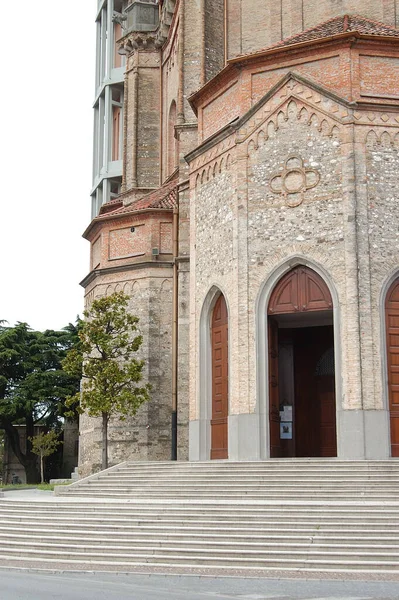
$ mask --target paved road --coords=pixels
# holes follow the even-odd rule
[[[0,600],[7,600],[399,600],[399,582],[325,581],[284,580],[162,576],[132,575],[114,575],[102,573],[92,574],[43,574],[26,572],[15,570],[0,570]]]

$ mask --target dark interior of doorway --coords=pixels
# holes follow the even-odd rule
[[[284,415],[284,407],[291,406],[292,426],[280,422],[280,450],[278,454],[282,457],[337,457],[336,428],[334,338],[332,325],[317,325],[301,327],[290,327],[289,323],[280,322],[278,326],[278,392],[280,415]]]

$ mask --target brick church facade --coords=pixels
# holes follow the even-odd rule
[[[171,452],[180,460],[250,460],[287,457],[385,458],[399,456],[399,227],[397,172],[399,165],[399,6],[397,0],[284,0],[278,3],[255,0],[183,0],[143,1],[99,0],[93,203],[93,219],[85,233],[91,245],[91,269],[83,283],[88,307],[93,299],[120,289],[129,294],[131,311],[140,318],[147,378],[153,386],[152,399],[130,422],[111,422],[110,460],[115,463],[125,460],[170,460]],[[84,416],[80,425],[80,471],[83,476],[100,467],[100,422]]]

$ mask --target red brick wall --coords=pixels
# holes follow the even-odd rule
[[[240,87],[240,83],[233,83],[226,91],[211,101],[203,109],[202,113],[203,125],[203,129],[201,133],[201,139],[205,139],[235,118],[240,115],[240,104],[239,99]]]
[[[126,263],[139,262],[145,260],[153,260],[152,249],[157,247],[162,255],[170,255],[172,251],[172,214],[168,212],[155,212],[140,213],[119,219],[111,219],[107,221],[100,222],[92,235],[91,269],[121,266]],[[135,228],[134,232],[130,231],[133,226]]]
[[[202,142],[237,117],[242,117],[252,105],[259,101],[289,72],[300,74],[328,89],[347,100],[361,100],[374,103],[385,101],[389,103],[396,103],[399,96],[399,48],[397,42],[387,43],[374,40],[343,41],[325,46],[310,46],[299,51],[283,52],[279,54],[267,55],[247,63],[243,62],[240,75],[237,80],[238,67],[230,70],[230,83],[225,74],[213,82],[212,88],[204,91],[204,99],[198,101],[199,127],[199,138]]]

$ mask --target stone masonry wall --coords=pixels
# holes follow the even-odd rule
[[[378,404],[376,408],[387,408],[385,362],[381,359],[385,354],[385,330],[384,311],[386,287],[395,275],[399,277],[399,219],[397,207],[398,199],[398,190],[397,175],[399,167],[399,138],[398,127],[374,127],[361,130],[361,138],[363,143],[362,168],[367,173],[365,207],[362,217],[360,239],[362,256],[369,257],[369,288],[365,278],[361,281],[362,305],[370,306],[371,314],[365,330],[369,338],[371,355],[369,359],[368,370],[376,374],[374,381],[369,381],[366,387],[366,408],[372,408],[372,398],[368,397],[367,390],[371,390]],[[390,115],[390,121],[394,122],[396,115]]]
[[[86,297],[89,304],[94,299],[121,289],[130,296],[129,307],[130,312],[139,318],[139,331],[143,336],[143,343],[136,356],[146,361],[142,380],[150,382],[153,387],[150,401],[141,406],[135,416],[122,421],[115,417],[109,422],[109,461],[110,465],[127,460],[168,460],[170,456],[171,441],[170,437],[171,423],[171,339],[172,313],[172,270],[166,266],[161,269],[145,268],[127,273],[100,276],[88,288]],[[79,472],[82,477],[101,469],[101,419],[81,415],[80,424]]]
[[[237,298],[234,294],[234,275],[236,271],[235,257],[233,253],[235,210],[234,177],[232,166],[232,154],[221,158],[215,168],[203,172],[202,181],[198,177],[196,189],[192,189],[192,198],[190,218],[191,268],[190,303],[190,420],[196,419],[199,415],[199,404],[196,397],[198,392],[199,341],[198,337],[200,316],[205,298],[212,286],[216,286],[225,293],[231,326],[229,326],[230,336],[235,336],[234,319],[236,315]],[[235,390],[234,369],[231,370],[233,380],[230,384],[231,389]]]
[[[342,184],[342,159],[340,146],[341,138],[338,128],[327,131],[319,131],[322,118],[314,113],[313,122],[309,124],[310,111],[291,100],[281,111],[258,131],[256,138],[257,146],[250,144],[248,172],[248,251],[249,369],[252,374],[261,366],[256,364],[255,343],[256,301],[262,287],[276,267],[291,257],[300,257],[322,268],[332,281],[338,293],[343,338],[346,337],[347,322],[345,292],[346,285],[345,266],[345,211]],[[251,376],[250,383],[251,413],[256,408],[256,380]],[[348,360],[345,343],[342,343],[343,381]],[[311,188],[295,193],[291,192],[307,181]]]

